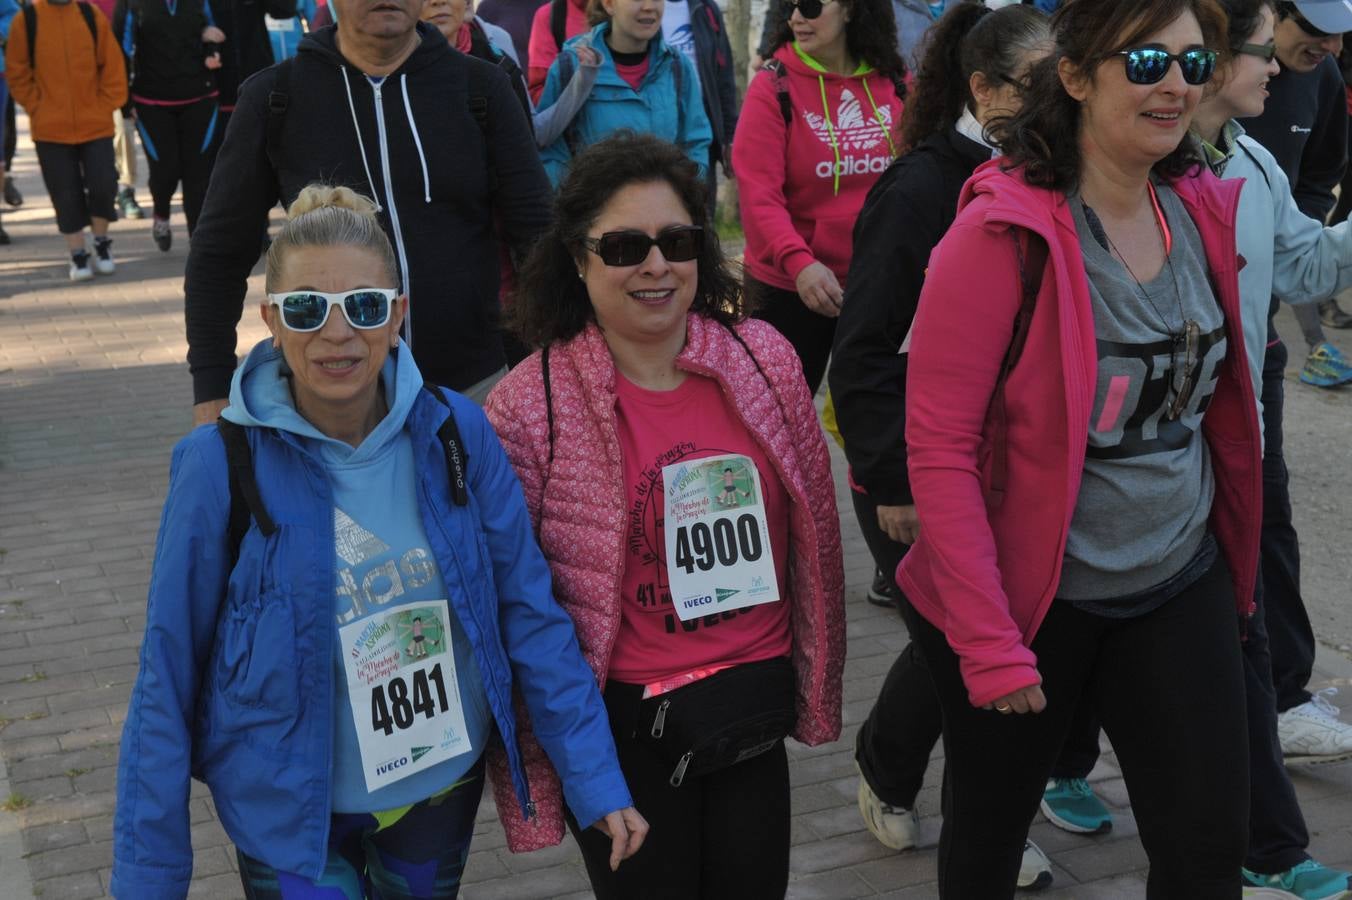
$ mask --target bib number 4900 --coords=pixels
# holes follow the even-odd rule
[[[406,729],[414,723],[417,714],[422,714],[429,720],[439,711],[443,713],[448,710],[448,699],[440,662],[429,671],[419,668],[412,674],[412,688],[411,697],[408,683],[404,677],[397,676],[382,684],[372,686],[371,703],[372,729],[390,736],[396,728],[401,730]],[[429,682],[436,686],[437,697],[434,703]]]
[[[675,547],[676,553],[675,565],[691,575],[697,567],[702,571],[711,571],[716,563],[725,567],[733,566],[741,559],[751,562],[758,560],[764,552],[756,516],[747,512],[738,518],[735,525],[730,518],[719,518],[710,526],[702,521],[678,528]]]

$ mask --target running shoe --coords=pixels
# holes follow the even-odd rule
[[[892,578],[880,569],[875,569],[875,574],[868,590],[866,598],[871,605],[887,608],[895,608],[900,597],[900,590]]]
[[[1325,867],[1313,860],[1307,860],[1292,868],[1274,875],[1263,875],[1242,867],[1243,896],[1247,898],[1265,898],[1269,900],[1334,900],[1348,896],[1352,888],[1349,883],[1349,873]]]
[[[1301,382],[1313,386],[1325,388],[1335,387],[1352,382],[1352,368],[1337,348],[1328,342],[1321,342],[1311,351],[1299,376]]]
[[[1105,834],[1112,830],[1112,815],[1084,778],[1052,779],[1048,781],[1040,807],[1044,815],[1050,823],[1068,832],[1084,834]]]
[[[144,212],[136,200],[134,188],[128,186],[121,188],[116,199],[122,218],[133,220],[138,220],[144,218]]]
[[[12,175],[5,175],[3,182],[3,199],[10,207],[19,207],[23,205],[24,199],[13,179]]]
[[[1339,717],[1340,710],[1329,699],[1336,694],[1336,688],[1327,688],[1314,694],[1310,701],[1278,714],[1277,730],[1286,763],[1330,762],[1352,757],[1352,726],[1341,721]]]
[[[1053,876],[1049,859],[1033,841],[1026,840],[1023,853],[1021,866],[1017,882],[1017,888],[1027,890],[1039,890],[1047,887],[1053,882]]]
[[[172,243],[172,231],[168,220],[155,218],[152,225],[152,233],[154,241],[158,248],[163,252],[167,252],[171,249]]]
[[[90,263],[90,254],[86,251],[72,253],[69,269],[69,279],[74,282],[81,282],[91,280],[94,276]]]
[[[919,839],[919,826],[916,811],[884,803],[874,792],[860,771],[858,793],[858,805],[867,828],[879,842],[893,850],[901,851],[915,846]]]
[[[112,239],[105,237],[95,237],[94,242],[94,255],[93,264],[96,273],[102,275],[110,275],[114,273],[116,268],[111,252]]]

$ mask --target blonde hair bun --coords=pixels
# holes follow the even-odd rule
[[[303,215],[319,209],[330,208],[349,210],[358,214],[375,218],[377,213],[377,206],[373,200],[345,186],[313,183],[302,189],[286,211],[288,221],[292,221]]]
[[[298,249],[308,247],[353,247],[366,249],[378,256],[384,265],[390,286],[399,285],[398,269],[393,249],[378,217],[378,207],[373,200],[347,187],[315,182],[304,187],[287,209],[287,217],[268,249],[265,285],[268,292],[279,291],[287,255]]]

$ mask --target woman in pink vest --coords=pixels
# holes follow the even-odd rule
[[[916,630],[943,708],[946,775],[939,869],[941,898],[1011,898],[1028,827],[1080,699],[1089,697],[1117,754],[1150,866],[1150,898],[1239,898],[1247,835],[1249,769],[1240,633],[1253,606],[1261,500],[1260,435],[1240,320],[1235,233],[1238,185],[1220,182],[1204,168],[1187,128],[1226,41],[1224,15],[1213,0],[1068,0],[1052,22],[1056,49],[1032,70],[1021,111],[995,125],[994,138],[1007,156],[981,166],[964,188],[955,222],[932,255],[910,339],[906,428],[911,483],[921,527],[918,540],[898,569],[898,584],[924,620]]]
[[[580,644],[604,691],[625,778],[652,830],[643,850],[611,873],[600,844],[573,824],[597,898],[782,898],[787,888],[790,820],[786,735],[813,746],[839,737],[844,649],[843,576],[838,518],[827,450],[793,350],[773,328],[745,317],[741,294],[707,222],[703,178],[681,149],[652,137],[628,135],[599,141],[575,159],[556,201],[555,223],[525,267],[513,314],[524,341],[541,349],[514,369],[489,396],[486,409],[520,478],[542,548],[553,569],[557,598],[575,621]],[[559,841],[564,823],[556,775],[526,742],[537,819],[508,826],[509,845],[529,848]],[[738,502],[726,502],[728,481]]]

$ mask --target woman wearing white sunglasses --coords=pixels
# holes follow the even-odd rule
[[[121,898],[183,898],[192,872],[188,804],[190,775],[206,782],[237,853],[244,894],[252,900],[306,900],[316,896],[453,899],[466,861],[488,754],[504,754],[518,805],[533,816],[534,802],[519,749],[512,696],[519,689],[536,735],[560,776],[575,819],[611,837],[611,867],[638,849],[648,826],[632,807],[593,675],[580,654],[571,621],[552,598],[549,569],[535,543],[517,479],[481,410],[460,395],[426,384],[398,337],[406,300],[398,294],[395,259],[370,201],[344,188],[311,185],[300,193],[269,252],[263,317],[271,331],[238,369],[222,423],[197,429],[175,448],[171,480],[156,552],[140,671],[122,737],[112,893]]]

